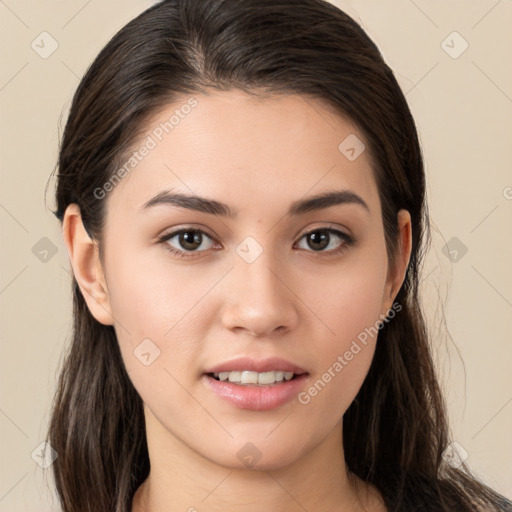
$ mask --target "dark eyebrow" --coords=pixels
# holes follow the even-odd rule
[[[179,193],[172,193],[169,191],[163,191],[142,205],[141,210],[144,210],[153,206],[158,205],[166,204],[210,214],[219,215],[224,217],[235,218],[237,213],[224,203],[198,196]],[[370,210],[366,202],[357,194],[349,190],[342,190],[340,191],[332,191],[318,194],[314,196],[295,201],[290,207],[287,213],[288,216],[297,215],[342,204],[357,204],[361,206],[370,214]]]

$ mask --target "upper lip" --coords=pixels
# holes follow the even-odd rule
[[[247,356],[245,357],[240,357],[215,365],[204,372],[207,373],[215,373],[235,371],[252,371],[262,373],[272,371],[279,371],[292,372],[298,375],[308,373],[304,369],[284,359],[277,357],[262,359],[255,359]]]

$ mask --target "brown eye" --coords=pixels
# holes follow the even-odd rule
[[[184,249],[189,250],[195,250],[201,245],[202,241],[202,234],[196,231],[183,231],[178,234],[178,242]]]
[[[319,228],[304,234],[301,240],[306,239],[307,246],[314,252],[328,253],[331,254],[341,252],[354,243],[354,239],[342,231],[329,228]],[[329,251],[325,249],[330,247]]]
[[[188,253],[195,253],[206,252],[213,244],[213,240],[208,234],[201,230],[195,229],[182,229],[163,236],[159,240],[159,242],[164,244],[171,253],[184,257],[188,257]],[[208,245],[208,240],[210,241],[210,245]],[[204,246],[206,242],[206,248]]]

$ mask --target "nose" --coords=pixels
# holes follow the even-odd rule
[[[293,291],[293,283],[288,283],[291,272],[286,272],[283,265],[269,250],[263,252],[254,262],[247,262],[236,254],[234,260],[234,267],[227,277],[224,286],[225,298],[221,316],[223,325],[228,329],[235,331],[244,331],[253,337],[269,337],[275,332],[284,333],[294,328],[298,321],[297,298]]]

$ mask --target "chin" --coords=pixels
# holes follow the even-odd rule
[[[281,469],[291,464],[300,458],[303,454],[303,450],[297,450],[297,444],[304,446],[303,443],[291,442],[287,445],[277,436],[272,440],[254,437],[252,441],[247,440],[243,441],[231,440],[231,446],[224,445],[222,454],[216,454],[212,457],[208,457],[213,462],[231,469],[239,470],[262,471],[271,471]],[[289,436],[288,441],[293,440]],[[217,446],[221,446],[220,442]]]

